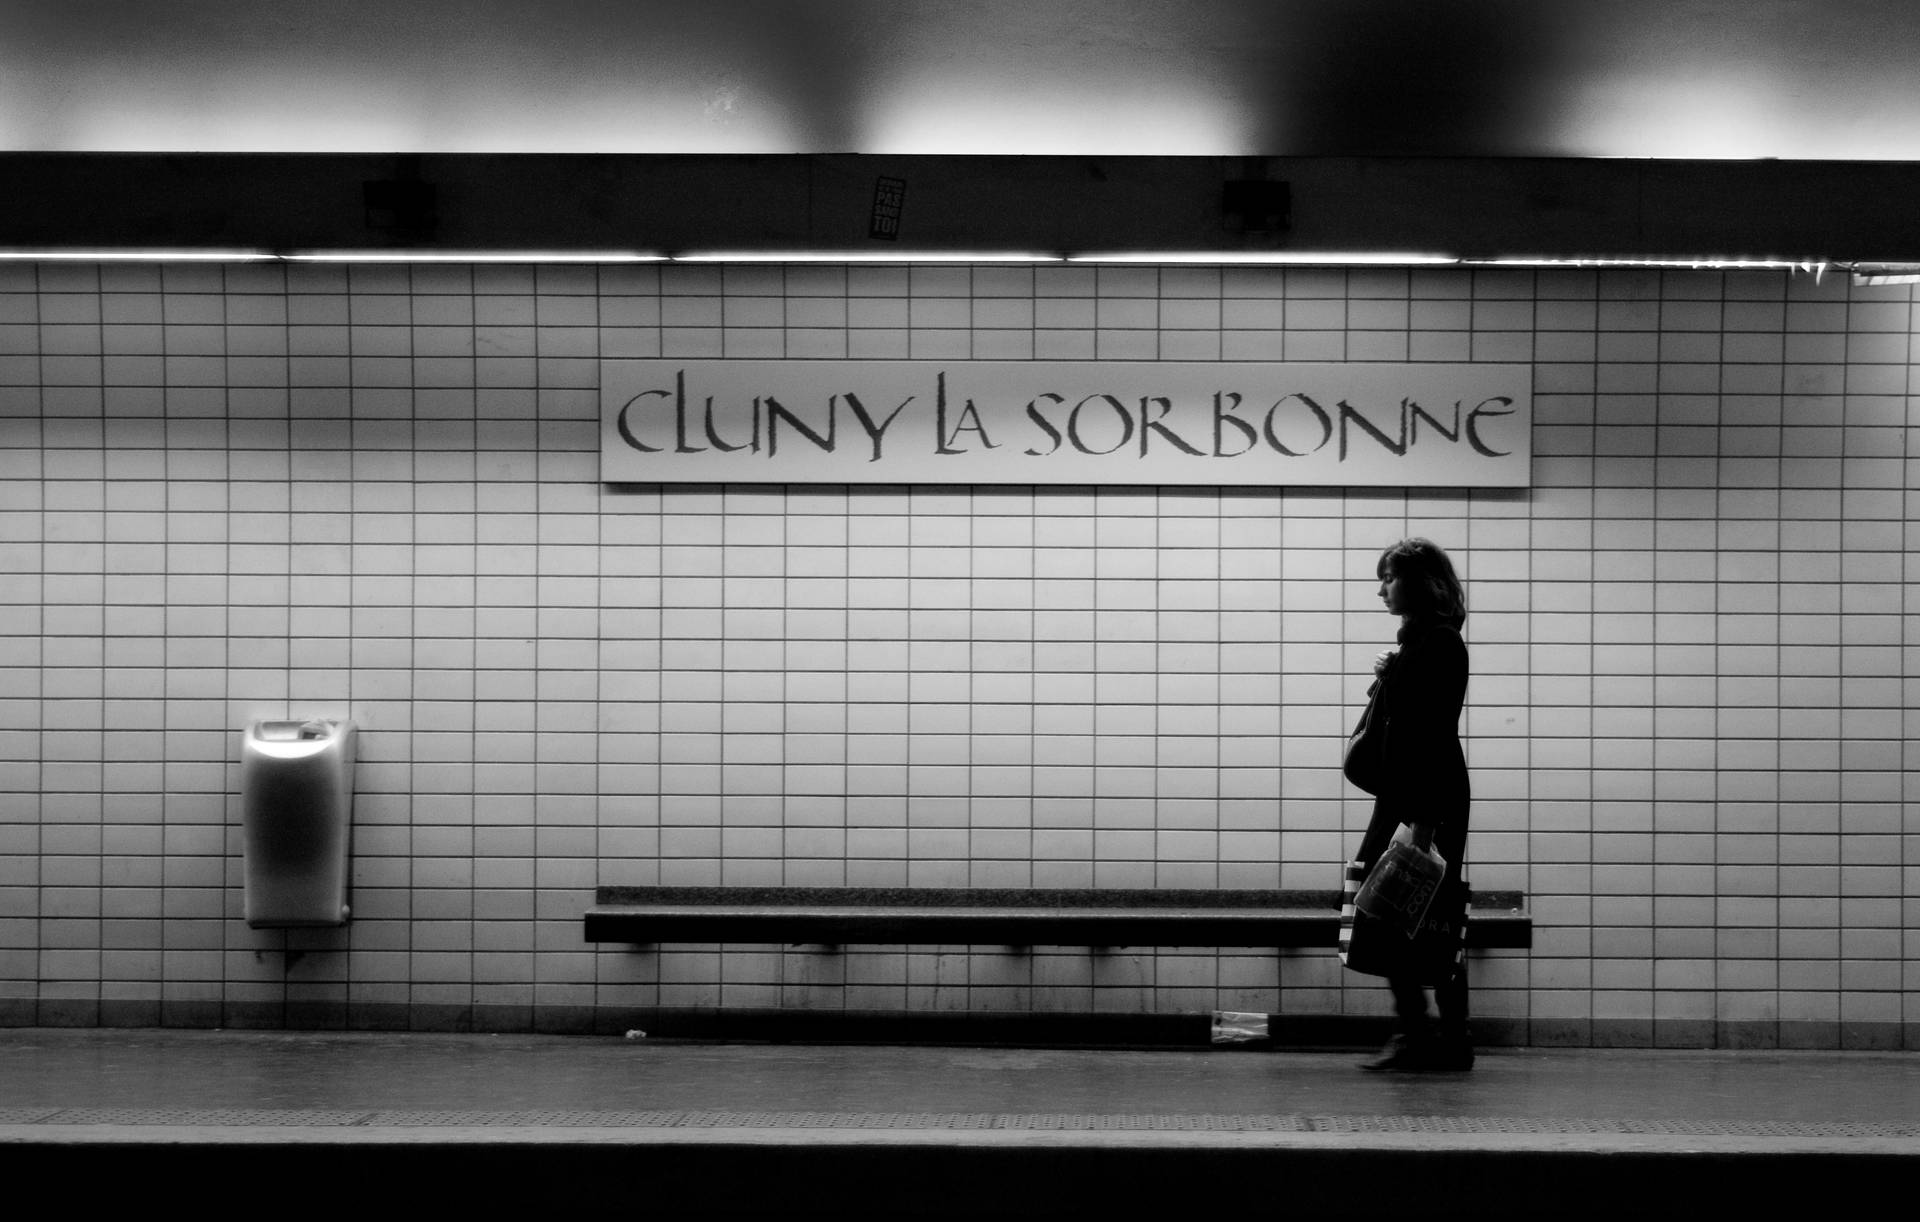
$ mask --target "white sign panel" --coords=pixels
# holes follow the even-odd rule
[[[1526,487],[1530,482],[1531,367],[1523,364],[724,360],[607,360],[602,362],[602,481],[657,483],[798,483]]]

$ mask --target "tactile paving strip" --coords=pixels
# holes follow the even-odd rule
[[[31,1108],[19,1108],[0,1108],[0,1124],[30,1124],[42,1122],[59,1110],[51,1107]]]
[[[875,1130],[1268,1132],[1346,1134],[1423,1134],[1627,1135],[1804,1139],[1920,1138],[1920,1123],[1748,1121],[1429,1116],[1375,1116],[936,1113],[682,1110],[598,1111],[528,1109],[500,1111],[403,1109],[372,1111],[361,1110],[130,1108],[42,1108],[0,1108],[0,1124],[207,1127],[474,1127]]]
[[[375,1127],[473,1127],[658,1128],[680,1127],[688,1113],[676,1110],[624,1111],[594,1111],[551,1109],[528,1109],[508,1111],[393,1110],[359,1114],[354,1124]]]
[[[71,1125],[116,1125],[206,1127],[323,1127],[360,1124],[367,1113],[363,1111],[235,1108],[231,1109],[155,1108],[124,1108],[98,1107],[63,1109],[51,1112],[40,1123]]]

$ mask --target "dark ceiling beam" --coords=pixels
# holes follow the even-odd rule
[[[1763,257],[1851,262],[1920,262],[1920,163],[1442,158],[1324,158],[884,156],[877,155],[133,154],[0,154],[0,249],[246,248],[273,251],[687,251],[960,252],[1404,252],[1464,257],[1622,258]],[[876,184],[901,181],[897,238],[875,238]]]

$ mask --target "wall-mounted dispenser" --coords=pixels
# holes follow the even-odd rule
[[[303,721],[254,721],[245,732],[241,774],[246,920],[251,927],[338,926],[349,920],[348,889],[356,727],[350,721],[317,720]]]

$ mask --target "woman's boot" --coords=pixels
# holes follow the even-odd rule
[[[1361,1068],[1374,1072],[1406,1072],[1431,1068],[1430,1062],[1433,1037],[1424,987],[1416,983],[1390,979],[1389,985],[1394,997],[1396,1016],[1396,1032],[1378,1055],[1360,1064]]]

